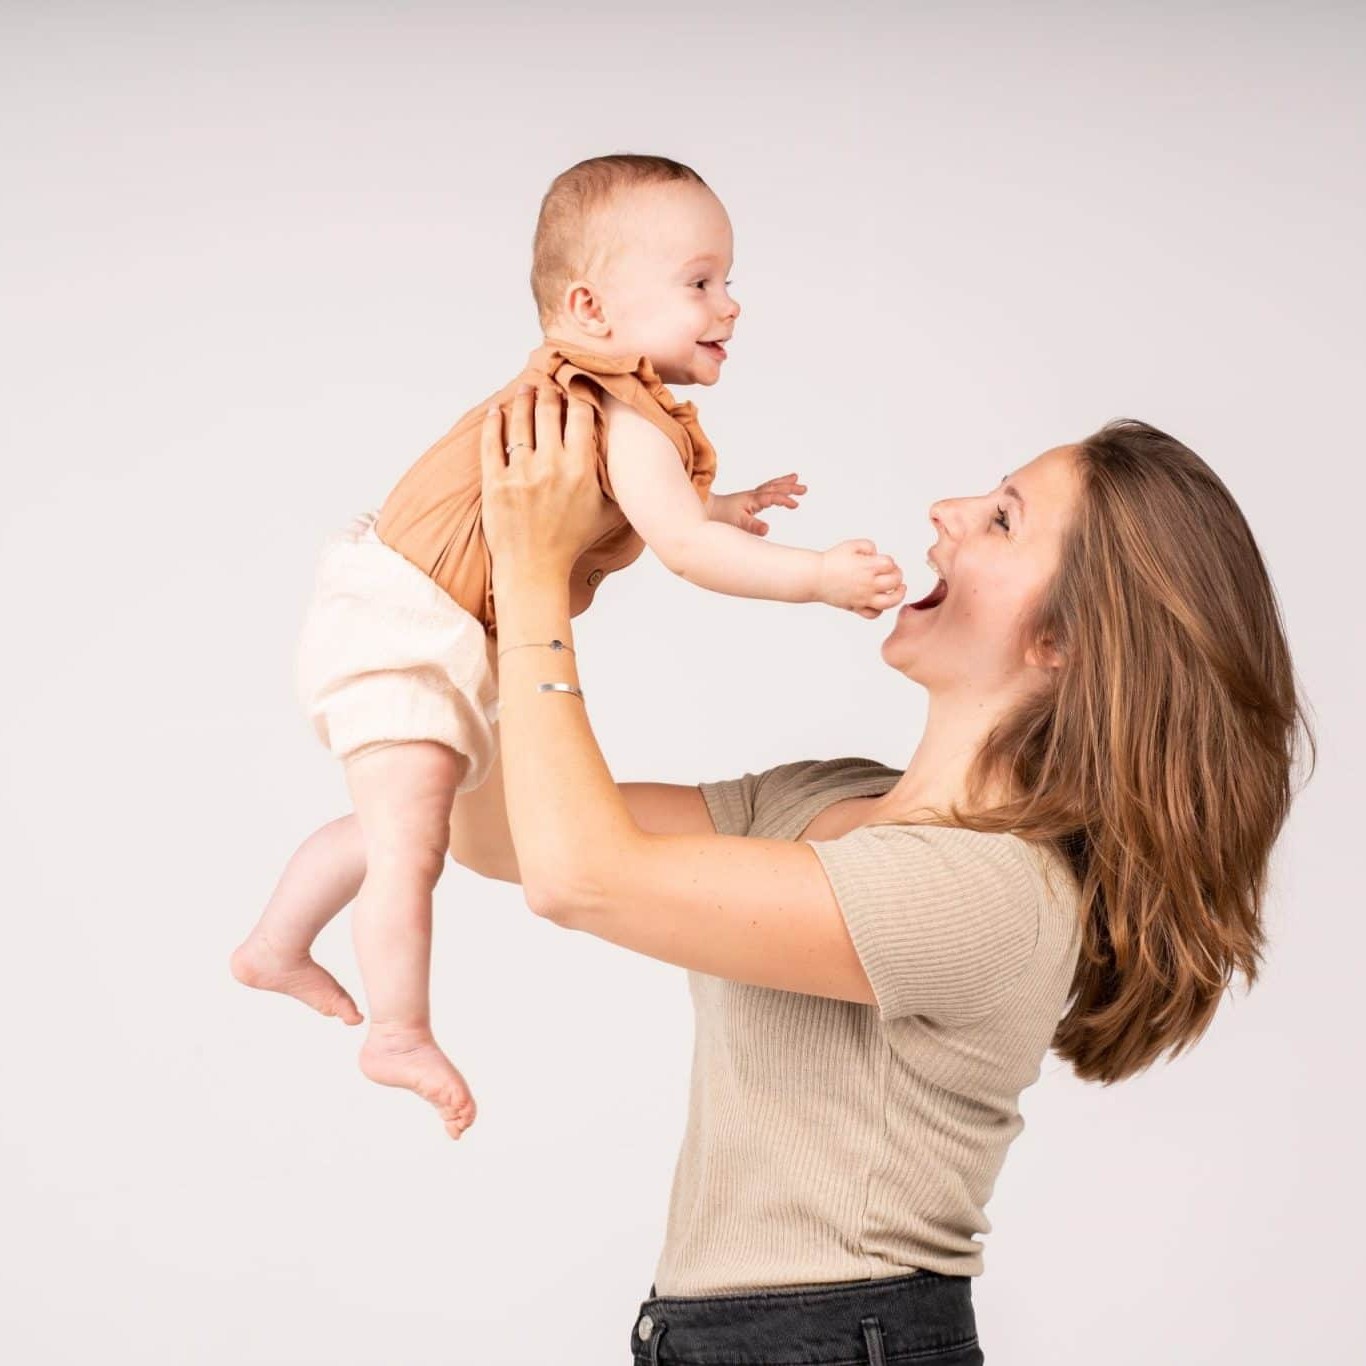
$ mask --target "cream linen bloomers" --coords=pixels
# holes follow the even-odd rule
[[[307,612],[297,651],[296,680],[300,699],[320,740],[342,760],[391,744],[423,740],[443,743],[469,761],[457,791],[470,791],[486,779],[496,751],[497,665],[495,647],[484,626],[423,572],[378,538],[373,515],[366,513],[327,539],[319,559],[313,595]]]

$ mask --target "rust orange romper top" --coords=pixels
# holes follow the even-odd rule
[[[519,385],[551,383],[563,393],[593,405],[599,483],[616,514],[614,524],[584,552],[574,567],[571,592],[586,607],[604,576],[634,562],[645,545],[615,503],[607,470],[603,395],[609,394],[629,405],[670,438],[700,498],[705,502],[716,472],[716,452],[698,424],[693,403],[675,401],[646,357],[603,357],[547,337],[515,380],[466,414],[407,471],[385,501],[375,526],[379,539],[421,570],[493,634],[497,628],[491,585],[491,559],[482,528],[480,438],[484,412],[495,401],[506,412]]]

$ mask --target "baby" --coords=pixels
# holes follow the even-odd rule
[[[352,997],[310,955],[315,935],[354,897],[354,943],[372,1018],[360,1065],[373,1081],[411,1089],[437,1107],[448,1133],[457,1139],[474,1119],[475,1105],[463,1077],[432,1037],[428,997],[433,889],[445,865],[453,800],[486,778],[495,753],[497,638],[488,549],[481,532],[479,436],[484,412],[495,401],[506,410],[525,386],[552,387],[593,405],[603,503],[601,534],[582,555],[571,583],[571,611],[583,612],[604,576],[635,561],[646,544],[680,577],[722,593],[795,602],[820,601],[873,618],[898,597],[901,572],[867,541],[846,542],[822,553],[768,543],[757,511],[777,505],[793,508],[805,488],[792,473],[736,494],[711,492],[717,459],[689,403],[677,403],[664,384],[715,384],[741,308],[729,291],[733,231],[722,204],[693,170],[665,158],[619,155],[583,161],[557,177],[543,200],[535,236],[532,282],[545,338],[518,379],[476,406],[402,477],[376,517],[364,516],[325,546],[299,650],[300,692],[320,738],[343,762],[355,815],[316,831],[292,857],[257,925],[232,957],[233,974],[250,986],[283,992],[351,1025],[362,1021]]]

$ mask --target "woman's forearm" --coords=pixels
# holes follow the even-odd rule
[[[457,796],[453,804],[450,825],[450,854],[458,862],[482,876],[515,883],[521,880],[506,813],[501,754],[497,752],[487,778],[480,786]]]
[[[575,655],[569,650],[550,650],[545,643],[557,639],[572,647],[567,574],[513,570],[500,574],[495,568],[495,595],[499,604],[500,699],[503,780],[509,828],[528,904],[541,913],[565,902],[589,899],[613,856],[627,842],[642,837],[604,761],[591,730],[584,702],[570,692],[537,690],[540,683],[580,684]]]

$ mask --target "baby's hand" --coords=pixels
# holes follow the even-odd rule
[[[851,610],[866,618],[876,618],[882,611],[894,606],[904,597],[906,591],[901,571],[891,556],[877,553],[874,543],[867,540],[851,540],[822,552],[817,599],[832,606]]]
[[[725,522],[755,535],[763,536],[769,532],[769,525],[755,517],[756,513],[766,508],[777,505],[796,509],[798,505],[797,498],[808,490],[799,481],[795,472],[787,475],[768,480],[753,489],[727,494],[713,494],[710,516],[711,520]]]

